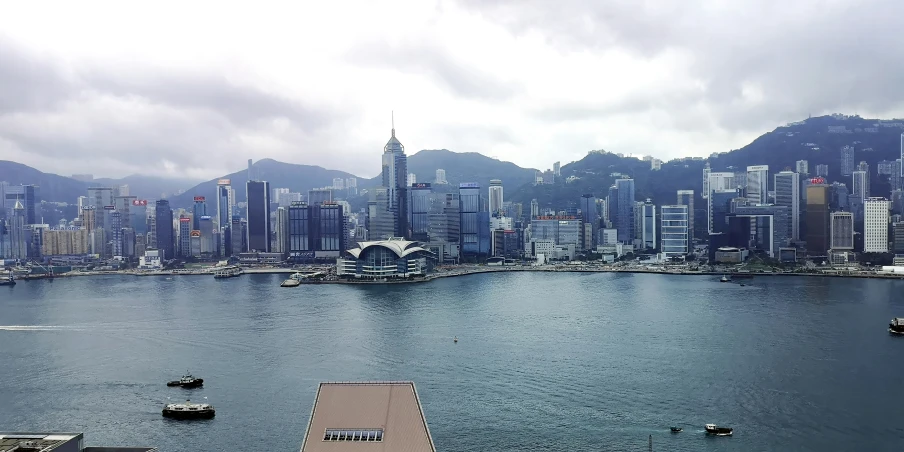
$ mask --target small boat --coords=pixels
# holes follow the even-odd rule
[[[721,436],[731,436],[733,433],[733,429],[729,427],[719,427],[714,424],[706,424],[705,429],[706,433],[710,435]]]
[[[743,287],[746,285],[742,283],[741,282],[740,286]]]
[[[166,404],[162,411],[163,416],[178,419],[209,419],[215,417],[215,410],[213,406],[209,404],[194,404],[188,400],[184,403],[178,403]]]
[[[889,326],[888,331],[893,334],[900,335],[904,335],[904,318],[893,318]]]
[[[457,336],[453,338],[453,342],[456,343],[458,342]]]
[[[669,428],[672,433],[678,433],[683,431],[684,430],[680,427],[677,427],[673,426]]]
[[[731,282],[731,277],[727,275],[723,275],[720,279],[720,282]]]
[[[290,278],[284,281],[280,284],[280,287],[295,287],[300,285],[302,283],[299,280]]]
[[[199,387],[203,386],[203,379],[199,378],[195,378],[190,374],[183,375],[179,380],[171,381],[166,384],[171,387],[176,386],[186,388],[192,388]]]

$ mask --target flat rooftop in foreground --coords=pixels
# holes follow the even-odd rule
[[[354,451],[394,452],[436,452],[429,432],[419,399],[413,382],[390,381],[386,382],[322,382],[318,389],[301,452],[331,452]]]
[[[0,432],[0,452],[155,452],[157,448],[141,447],[83,447],[83,433],[50,433],[24,432],[6,433]]]

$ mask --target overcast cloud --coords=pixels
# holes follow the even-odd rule
[[[900,87],[904,72],[904,41],[896,23],[904,12],[904,2],[893,0],[739,0],[731,1],[557,0],[493,0],[368,2],[153,2],[142,8],[131,2],[82,0],[78,2],[6,2],[0,9],[0,157],[61,174],[84,173],[114,177],[137,173],[166,176],[211,178],[242,168],[247,158],[320,165],[370,177],[379,171],[379,156],[390,132],[390,111],[395,111],[397,134],[409,153],[422,149],[445,148],[460,152],[478,152],[528,167],[549,168],[554,161],[576,161],[592,149],[669,158],[730,150],[781,124],[814,115],[837,112],[883,117],[904,117],[904,100]]]

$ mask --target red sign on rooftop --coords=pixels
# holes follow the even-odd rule
[[[825,184],[826,181],[825,178],[821,177],[814,177],[816,178],[811,178],[810,181],[811,184]]]

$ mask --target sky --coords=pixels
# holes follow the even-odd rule
[[[0,157],[59,174],[90,173],[98,177],[122,177],[134,173],[182,179],[209,179],[241,169],[249,158],[317,165],[366,177],[378,175],[382,148],[389,137],[394,115],[397,135],[409,155],[423,148],[473,152],[543,170],[556,161],[570,162],[595,149],[668,159],[739,149],[758,136],[788,122],[834,112],[884,118],[904,117],[904,96],[900,95],[904,70],[904,38],[897,28],[904,6],[899,0],[732,0],[728,1],[576,0],[449,0],[297,2],[167,1],[60,1],[5,2],[0,8]]]

